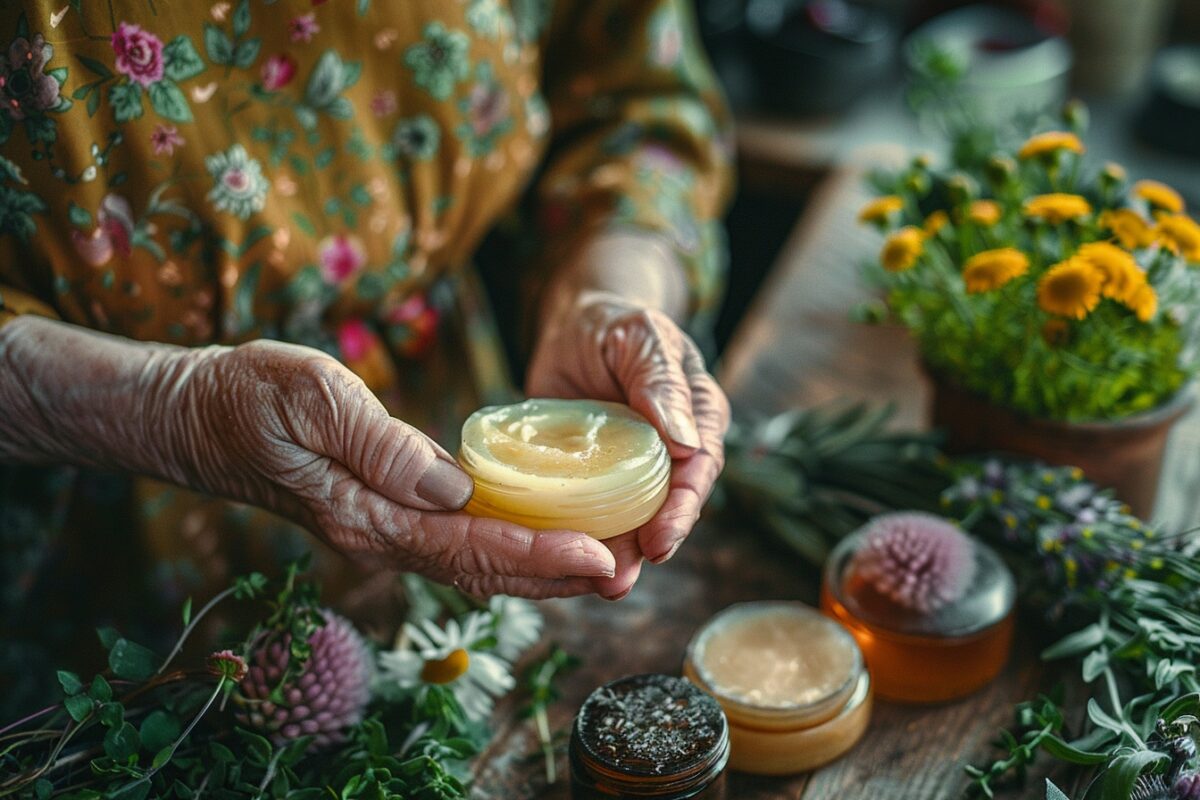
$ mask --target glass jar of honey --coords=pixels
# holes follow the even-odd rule
[[[465,510],[474,515],[504,519],[532,529],[580,530],[600,540],[635,529],[652,518],[665,501],[669,486],[671,462],[667,448],[655,429],[632,409],[617,403],[585,400],[531,399],[518,404],[483,408],[471,415],[463,426],[459,462],[475,483],[474,493]]]
[[[946,520],[922,514],[896,514],[879,518],[838,544],[825,564],[821,597],[822,609],[849,629],[859,642],[879,696],[901,702],[932,703],[955,699],[974,692],[996,677],[1007,663],[1014,629],[1015,582],[1010,571],[993,549],[958,530]]]
[[[657,800],[726,800],[724,772],[729,755],[729,734],[725,714],[714,700],[685,679],[659,674],[642,674],[616,680],[592,692],[581,707],[573,726],[569,748],[572,800],[622,800],[628,798],[653,798]]]

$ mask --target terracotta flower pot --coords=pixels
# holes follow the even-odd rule
[[[1193,401],[1189,385],[1156,409],[1114,421],[1066,422],[1030,417],[993,403],[988,399],[964,388],[930,370],[924,369],[933,386],[930,413],[932,425],[947,432],[946,450],[953,454],[980,453],[1004,453],[1024,456],[1050,464],[1079,467],[1095,484],[1114,489],[1117,497],[1129,505],[1137,516],[1146,519],[1153,513],[1166,443],[1172,427],[1191,406]]]

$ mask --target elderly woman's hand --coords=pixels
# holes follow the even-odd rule
[[[359,378],[334,359],[312,348],[259,340],[239,347],[186,351],[162,363],[149,387],[151,409],[162,437],[156,447],[163,474],[182,484],[271,509],[302,524],[345,555],[374,566],[416,571],[474,594],[506,593],[534,597],[575,595],[592,591],[591,578],[614,574],[614,557],[603,545],[578,532],[546,537],[509,523],[456,513],[468,501],[474,484],[449,454],[417,430],[390,415]]]
[[[571,303],[561,304],[545,321],[527,376],[528,395],[623,401],[642,414],[660,431],[674,460],[669,494],[660,512],[637,531],[607,540],[617,559],[617,575],[611,579],[598,581],[599,591],[613,600],[626,594],[637,578],[643,556],[658,564],[670,558],[690,532],[723,467],[723,439],[731,417],[726,396],[709,373],[697,346],[664,312],[644,307],[608,291],[581,291]]]

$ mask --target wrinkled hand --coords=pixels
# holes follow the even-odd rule
[[[546,322],[526,376],[528,396],[579,398],[625,402],[648,419],[666,441],[673,461],[669,495],[658,514],[636,531],[606,540],[618,561],[615,577],[596,581],[598,592],[614,600],[627,593],[638,577],[643,556],[658,564],[670,558],[689,534],[724,465],[723,440],[731,416],[726,396],[706,369],[698,348],[666,314],[633,304],[613,294],[595,291],[582,293],[578,301]]]
[[[578,532],[544,537],[514,524],[457,513],[468,501],[474,484],[448,453],[418,431],[390,415],[360,379],[334,359],[311,348],[259,340],[239,347],[186,351],[163,366],[151,385],[152,408],[161,417],[163,473],[177,482],[215,494],[265,507],[299,522],[340,552],[369,566],[415,571],[475,594],[507,593],[532,597],[565,596],[592,591],[590,578],[614,574],[614,556],[601,544]]]

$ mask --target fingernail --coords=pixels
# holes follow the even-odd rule
[[[415,491],[420,498],[443,509],[453,511],[462,509],[469,500],[473,492],[474,484],[471,478],[455,464],[446,461],[439,457],[432,462],[416,486]]]
[[[672,558],[682,544],[682,540],[675,543],[667,552],[650,560],[654,564],[661,564]]]
[[[681,445],[691,448],[699,448],[701,444],[698,431],[691,416],[678,409],[669,413],[666,421],[668,433],[671,439]]]
[[[604,599],[611,602],[619,601],[628,595],[631,591],[633,587],[630,587],[625,590],[615,595],[611,596],[605,596]]]

